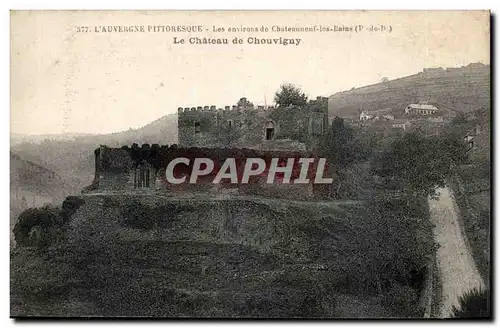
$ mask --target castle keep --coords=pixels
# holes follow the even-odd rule
[[[294,106],[276,108],[263,106],[253,107],[226,106],[220,109],[215,106],[203,106],[187,108],[178,107],[178,129],[179,145],[187,147],[227,147],[250,148],[265,150],[315,150],[328,126],[329,121],[328,112],[328,98],[319,97],[306,107]]]

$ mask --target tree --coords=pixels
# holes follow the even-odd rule
[[[387,89],[388,85],[389,79],[387,77],[383,77],[381,80],[381,81]]]
[[[354,144],[354,134],[352,129],[348,126],[346,126],[343,119],[339,117],[336,117],[332,122],[331,127],[326,135],[324,144],[323,145],[324,149],[323,150],[332,165],[338,169],[342,170],[354,161],[356,156],[355,152],[357,147]]]
[[[464,135],[455,133],[453,130],[446,130],[442,136],[442,139],[441,139],[444,150],[451,158],[454,164],[460,165],[465,163],[467,159],[467,146],[463,139]]]
[[[240,98],[236,105],[241,108],[253,108],[254,106],[255,105],[246,98],[247,97],[243,97],[241,98]]]
[[[437,186],[444,187],[445,183],[445,179],[449,176],[452,162],[452,155],[443,140],[434,136],[428,137],[422,134],[415,132],[411,132],[393,140],[387,149],[375,158],[373,165],[374,174],[382,178],[385,186],[397,190],[402,191],[404,194],[416,196],[431,196],[435,194],[435,189]]]
[[[474,289],[461,296],[459,300],[460,305],[452,308],[452,318],[462,319],[469,318],[490,318],[491,316],[490,305],[491,303],[489,295],[489,291],[483,290]]]
[[[448,139],[456,141],[460,144],[464,146],[465,151],[467,151],[464,139],[467,133],[476,128],[476,121],[470,119],[465,113],[460,113],[452,119],[446,126],[444,130],[443,136]]]
[[[275,94],[274,100],[278,106],[282,107],[286,107],[292,105],[296,105],[301,106],[307,104],[308,97],[300,88],[292,84],[282,84],[280,88]]]
[[[337,181],[334,182],[336,187],[333,195],[336,199],[339,197],[341,186],[342,188],[342,179],[341,178],[347,168],[356,160],[359,147],[358,144],[354,138],[354,132],[349,126],[345,125],[343,118],[336,117],[332,122],[331,127],[325,137],[324,143],[322,145],[322,151],[325,155],[328,161],[330,167],[337,177]]]

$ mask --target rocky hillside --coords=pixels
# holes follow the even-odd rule
[[[389,109],[396,117],[403,114],[404,109],[408,104],[426,101],[446,110],[451,111],[469,112],[481,108],[489,108],[491,100],[490,91],[490,66],[477,63],[459,68],[446,68],[426,69],[417,74],[368,86],[353,89],[348,91],[336,93],[329,98],[329,115],[351,118],[358,117],[361,110],[375,111],[381,109]]]
[[[282,317],[365,317],[401,316],[418,314],[417,291],[402,280],[404,276],[384,270],[398,264],[402,246],[412,253],[412,261],[418,261],[418,249],[421,245],[415,238],[422,234],[422,222],[413,221],[412,226],[391,224],[395,219],[387,217],[387,221],[363,220],[362,213],[366,210],[353,202],[337,203],[298,203],[265,199],[245,200],[237,199],[217,200],[165,198],[156,196],[85,195],[85,204],[72,218],[67,231],[67,240],[44,251],[39,251],[21,247],[12,251],[11,274],[11,315],[109,316]],[[383,277],[383,284],[378,284],[375,277]],[[409,237],[402,242],[393,240]]]

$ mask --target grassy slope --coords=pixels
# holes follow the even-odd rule
[[[377,110],[387,108],[392,109],[397,118],[401,116],[406,105],[420,101],[430,101],[442,109],[450,108],[459,111],[468,112],[482,107],[489,108],[490,104],[490,66],[483,65],[479,67],[464,67],[450,71],[444,71],[433,74],[426,74],[420,73],[383,83],[376,84],[338,93],[331,96],[329,103],[330,114],[345,117],[359,117],[359,109],[370,110]]]
[[[472,166],[463,166],[457,170],[457,174],[466,194],[461,194],[455,183],[453,186],[462,217],[464,226],[470,246],[471,246],[475,262],[482,277],[486,284],[489,284],[490,268],[490,250],[491,238],[490,240],[491,200],[490,180],[479,171]]]
[[[399,235],[385,222],[376,222],[377,226],[364,222],[360,212],[364,209],[357,205],[328,206],[291,204],[287,206],[243,200],[177,202],[155,197],[143,197],[140,201],[155,207],[167,206],[174,215],[163,215],[153,229],[143,230],[124,227],[121,209],[133,199],[122,196],[108,197],[87,197],[87,204],[75,214],[68,232],[68,242],[43,252],[27,249],[13,250],[11,261],[12,315],[74,315],[199,316],[306,317],[310,316],[335,317],[374,317],[403,315],[396,307],[377,293],[370,292],[373,275],[377,275],[379,263],[370,263],[384,246],[387,253],[383,265],[388,265],[394,255],[390,251],[398,252],[398,244],[384,245],[386,235]],[[406,295],[413,290],[395,284],[390,289],[396,288],[400,295]]]

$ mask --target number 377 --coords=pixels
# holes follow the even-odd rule
[[[77,26],[76,29],[77,33],[82,33],[82,32],[84,33],[89,32],[89,27],[87,26]]]

